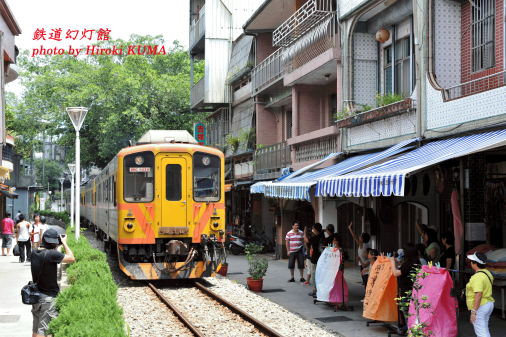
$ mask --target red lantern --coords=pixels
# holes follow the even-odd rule
[[[376,33],[375,37],[378,42],[383,43],[387,41],[390,37],[390,32],[386,29],[383,28],[379,30]]]

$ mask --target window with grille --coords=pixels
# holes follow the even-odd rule
[[[409,37],[396,41],[395,48],[395,92],[404,96],[409,96],[411,93],[410,70],[411,58],[410,45],[410,41]]]
[[[384,57],[383,58],[384,83],[384,94],[391,93],[393,88],[392,83],[393,83],[392,60],[392,46],[389,46],[384,48],[383,53]]]
[[[471,2],[472,20],[471,28],[472,32],[472,68],[473,72],[482,70],[493,67],[495,64],[495,0],[476,0]]]

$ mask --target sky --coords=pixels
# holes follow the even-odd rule
[[[168,47],[174,40],[178,40],[183,46],[188,46],[189,0],[87,0],[83,1],[69,0],[52,0],[48,1],[34,0],[6,0],[9,7],[23,33],[15,38],[16,44],[19,49],[38,49],[42,44],[45,49],[57,47],[67,49],[71,45],[79,46],[81,41],[64,39],[60,42],[33,40],[36,29],[44,29],[49,36],[51,29],[62,28],[62,39],[68,29],[82,31],[86,29],[109,29],[111,38],[118,38],[127,39],[131,34],[146,35],[163,35]],[[22,89],[18,79],[6,85],[6,90],[20,94]],[[96,43],[96,36],[91,41],[84,39],[83,44]]]

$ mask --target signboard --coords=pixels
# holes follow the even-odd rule
[[[150,172],[150,167],[130,167],[129,170],[129,172],[133,173],[142,172]]]
[[[207,131],[206,125],[203,123],[199,122],[194,124],[194,137],[200,145],[206,145]]]

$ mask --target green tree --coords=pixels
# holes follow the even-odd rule
[[[89,111],[81,131],[81,159],[84,166],[96,165],[103,168],[120,149],[128,145],[128,141],[137,139],[149,129],[184,129],[191,130],[193,123],[206,117],[201,113],[190,113],[189,101],[190,83],[190,64],[188,54],[176,40],[167,50],[167,55],[140,55],[92,56],[74,57],[70,55],[51,56],[32,58],[27,51],[23,51],[18,58],[21,70],[20,77],[25,88],[23,95],[18,99],[10,97],[8,101],[8,128],[22,140],[18,141],[24,157],[41,147],[37,137],[43,130],[48,135],[58,135],[58,144],[71,149],[67,161],[73,160],[74,138],[74,130],[64,108],[71,106],[88,106]],[[141,45],[164,45],[164,40],[159,36],[142,36],[132,35],[129,41],[119,40],[101,41],[98,45],[102,48],[114,46]],[[195,69],[195,78],[202,77],[203,64],[199,63]]]
[[[63,176],[64,170],[60,163],[52,160],[48,160],[36,159],[34,163],[36,171],[36,180],[37,184],[47,188],[49,182],[49,189],[59,191],[60,185],[59,178]]]

